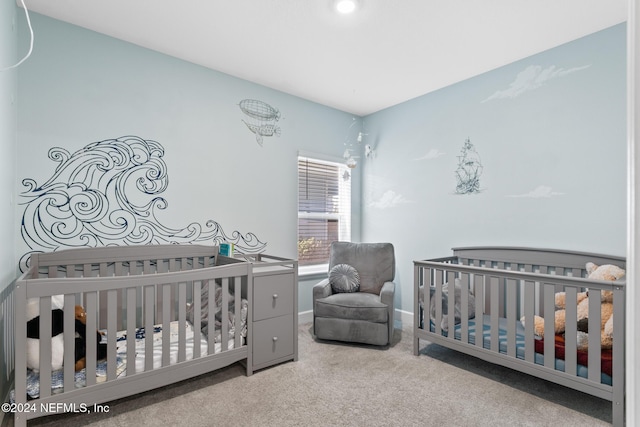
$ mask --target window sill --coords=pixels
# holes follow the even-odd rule
[[[328,273],[328,264],[320,264],[316,265],[303,266],[298,268],[298,274],[299,278],[308,279],[318,277],[322,277],[322,276],[326,277]]]

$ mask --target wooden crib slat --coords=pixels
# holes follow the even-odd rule
[[[419,290],[421,285],[423,290],[423,291],[427,289],[421,275],[424,269],[416,264],[414,264],[413,271],[414,284],[413,291],[414,300],[413,305],[414,309],[413,324],[413,330],[416,331],[420,329],[424,330],[425,323],[420,324],[420,319],[424,319],[424,311],[419,302]],[[419,339],[414,333],[413,340],[413,353],[415,357],[419,354]],[[422,293],[426,295],[426,290]]]
[[[448,292],[447,296],[448,300],[448,309],[447,318],[448,332],[449,330],[448,337],[451,339],[455,339],[455,300],[455,272],[451,271],[447,271],[446,273],[448,285]]]
[[[435,292],[434,297],[437,302],[442,301],[442,286],[444,282],[443,279],[444,272],[441,270],[435,270]],[[442,333],[441,323],[442,319],[442,304],[436,303],[436,310],[434,324],[435,322],[435,333],[440,334]],[[430,306],[425,307],[429,316],[425,316],[426,319],[425,322],[430,321],[430,314],[431,309]],[[425,294],[427,291],[425,288]]]
[[[542,290],[543,288],[542,284],[539,284],[538,287],[539,291],[538,296],[537,309],[538,315],[544,318],[545,318],[545,311],[544,298]],[[534,272],[536,272],[542,274],[547,274],[549,269],[545,266],[539,266],[537,270],[534,267]],[[556,310],[552,310],[553,313]]]
[[[151,285],[144,288],[144,296],[145,300],[144,305],[144,313],[145,319],[144,321],[145,331],[154,331],[154,316],[156,311],[155,308],[155,285]],[[153,339],[145,340],[145,371],[149,371],[153,370]]]
[[[531,281],[524,281],[524,307],[525,329],[525,360],[528,362],[533,363],[535,359],[535,346],[534,342],[535,336],[534,329],[535,295],[536,289],[535,282]]]
[[[613,397],[613,425],[623,425],[625,412],[624,407],[625,391],[625,352],[624,348],[625,336],[625,321],[626,317],[625,296],[624,288],[617,285],[614,289],[614,298],[613,302],[614,306],[613,327],[615,334],[613,341],[612,356],[613,360],[612,371]]]
[[[589,332],[588,361],[588,376],[589,380],[599,382],[601,374],[601,341],[600,337],[601,323],[601,292],[594,289],[589,289],[589,311],[588,328]]]
[[[97,330],[97,292],[85,292],[86,326],[87,333],[86,350],[86,384],[89,386],[96,384],[97,342],[97,335],[93,332]]]
[[[214,280],[209,280],[207,286],[208,284],[208,292],[209,298],[207,318],[208,320],[208,354],[215,354],[215,343],[214,339],[216,334],[215,313],[214,309],[216,304],[214,303],[215,299],[217,284]]]
[[[491,333],[490,331],[491,343],[490,347],[492,352],[499,352],[499,332],[500,302],[501,298],[500,291],[500,282],[498,278],[494,276],[489,276],[490,286],[490,304],[491,310],[490,315]]]
[[[193,282],[193,293],[192,291],[193,299],[193,317],[194,339],[194,346],[193,351],[194,359],[201,357],[201,296],[202,282],[198,281],[199,282]]]
[[[484,305],[483,301],[484,299],[485,286],[484,285],[485,276],[478,274],[474,274],[474,282],[476,301],[476,324],[475,328],[476,332],[475,339],[475,345],[481,348],[483,347],[484,313],[483,309]]]
[[[127,347],[127,376],[135,375],[136,371],[135,361],[136,353],[136,288],[126,288],[126,331],[127,339],[126,337]],[[148,334],[153,331],[145,331]]]
[[[544,335],[546,338],[544,341],[544,366],[551,369],[555,369],[555,324],[553,315],[549,315],[548,321],[545,321],[544,326]],[[555,301],[555,285],[546,283],[543,286],[543,306],[546,313],[554,313]]]
[[[179,338],[178,347],[178,362],[186,361],[186,326],[187,328],[186,319],[186,282],[182,282],[178,284],[178,323],[179,327],[178,340]]]
[[[504,301],[505,293],[505,280],[501,277],[497,277],[499,284],[498,303],[499,317],[505,317],[505,299]],[[506,266],[504,262],[497,262],[494,268],[501,270],[505,270]],[[495,310],[495,306],[492,306],[492,310]]]
[[[63,382],[64,390],[74,390],[75,358],[75,334],[70,332],[75,330],[75,295],[71,294],[66,294],[64,297],[64,309],[63,322],[64,332],[68,331],[71,333],[64,333],[64,343]]]
[[[162,311],[162,366],[168,366],[170,363],[170,317],[171,309],[170,305],[171,297],[170,299],[172,285],[168,284],[162,285],[162,294],[163,298]]]
[[[507,356],[516,357],[516,323],[517,321],[516,314],[517,294],[516,281],[511,279],[505,279],[506,295],[505,301],[506,305],[507,331]]]
[[[470,280],[469,274],[463,273],[460,278],[461,294],[461,299],[460,303],[461,311],[461,326],[460,330],[461,336],[461,341],[465,343],[469,343],[469,278]]]
[[[228,318],[229,292],[229,278],[226,277],[222,279],[222,299],[221,320],[222,318],[221,327],[221,351],[227,351],[228,347],[228,330],[229,332],[228,323],[229,325]]]
[[[565,372],[575,376],[577,372],[577,289],[574,287],[566,287],[565,292],[565,346]]]
[[[241,295],[241,277],[235,277],[234,282],[234,287],[235,303],[234,307],[235,321],[234,348],[238,348],[242,345],[241,324],[242,315],[241,310],[241,304],[242,300]]]
[[[51,394],[51,370],[52,359],[51,316],[41,315],[40,318],[40,332],[39,347],[40,353],[39,357],[40,363],[40,397],[49,397]],[[52,308],[51,297],[40,297],[39,313],[50,313]]]
[[[113,290],[106,291],[106,299],[107,301],[105,313],[107,318],[107,380],[110,381],[116,379],[117,358],[116,340],[117,338],[117,291]]]

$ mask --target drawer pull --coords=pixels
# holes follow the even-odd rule
[[[278,339],[278,337],[274,337],[272,338],[275,343]]]
[[[277,299],[278,298],[278,294],[273,294],[273,299]]]

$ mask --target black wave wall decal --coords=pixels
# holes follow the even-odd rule
[[[125,136],[90,144],[72,154],[63,148],[57,147],[49,149],[49,158],[57,163],[54,173],[46,182],[39,186],[34,179],[25,178],[22,182],[27,189],[20,196],[27,201],[20,204],[26,205],[22,218],[21,231],[22,237],[31,250],[22,256],[20,262],[20,271],[26,271],[32,253],[54,251],[67,248],[149,244],[208,243],[232,242],[240,253],[261,253],[267,246],[253,233],[242,234],[237,230],[228,235],[217,221],[209,220],[203,225],[194,221],[183,228],[172,228],[158,221],[157,212],[168,208],[168,202],[159,195],[167,189],[169,182],[167,166],[163,158],[165,151],[160,143],[135,136]]]

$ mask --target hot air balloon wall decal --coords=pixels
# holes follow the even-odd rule
[[[241,120],[252,133],[255,134],[256,142],[263,147],[263,137],[281,136],[281,128],[275,124],[280,120],[280,111],[266,102],[254,99],[243,99],[238,104],[241,111],[244,113],[245,117]]]

